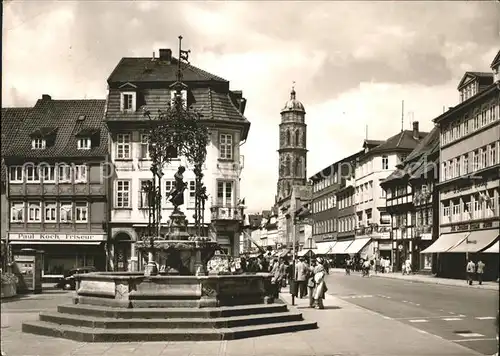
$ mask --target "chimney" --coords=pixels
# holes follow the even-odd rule
[[[420,138],[419,135],[419,122],[417,121],[415,121],[411,124],[413,124],[413,138],[417,140]]]
[[[170,49],[159,49],[159,58],[160,60],[170,62],[172,58],[172,50]]]
[[[43,94],[42,96],[42,100],[51,100],[51,96],[47,94]]]
[[[154,51],[153,50],[152,61],[155,61],[156,60],[156,56]]]

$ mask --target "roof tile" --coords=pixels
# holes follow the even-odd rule
[[[16,142],[18,132],[24,121],[29,115],[33,108],[2,108],[1,115],[1,153],[2,157],[1,164],[1,181],[4,182],[6,178],[6,168],[3,157],[13,142]]]

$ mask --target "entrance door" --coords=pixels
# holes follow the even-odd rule
[[[128,262],[131,256],[131,240],[127,234],[123,234],[123,233],[116,236],[115,240],[114,249],[114,259],[115,271],[128,271]]]

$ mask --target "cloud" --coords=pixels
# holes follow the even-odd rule
[[[160,48],[177,48],[179,33],[184,36],[183,45],[192,50],[190,59],[194,65],[230,80],[232,89],[241,89],[248,100],[246,115],[252,123],[248,140],[242,147],[245,163],[242,179],[242,193],[251,211],[270,208],[276,191],[280,110],[288,98],[292,81],[296,82],[297,97],[306,106],[308,130],[308,174],[312,175],[328,165],[360,149],[367,124],[369,138],[384,139],[398,132],[401,126],[401,100],[405,100],[405,126],[409,126],[410,117],[420,121],[421,130],[432,129],[432,118],[442,112],[442,107],[455,105],[457,101],[456,85],[466,70],[488,71],[491,60],[498,50],[500,3],[488,2],[270,2],[260,2],[58,1],[18,1],[4,4],[3,31],[3,67],[2,98],[5,106],[31,106],[45,92],[56,98],[105,98],[106,80],[120,59],[126,56],[150,56]]]

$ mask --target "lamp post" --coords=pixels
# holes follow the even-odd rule
[[[292,292],[296,292],[295,291],[297,287],[297,283],[295,275],[296,253],[296,230],[295,232],[296,225],[295,227],[296,214],[294,210],[291,215],[292,223],[292,279],[294,283],[294,288],[293,286]],[[295,304],[295,293],[292,293],[292,306],[296,305]]]

